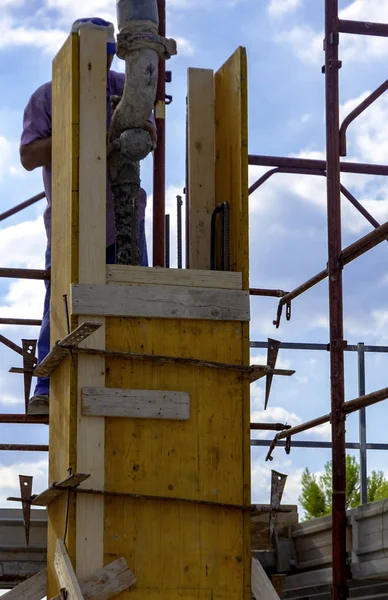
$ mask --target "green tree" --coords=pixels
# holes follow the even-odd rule
[[[303,472],[301,481],[302,487],[302,492],[299,498],[299,501],[305,511],[307,520],[331,514],[332,508],[332,465],[331,461],[325,465],[323,474],[318,477],[307,468]],[[346,455],[346,509],[354,508],[360,505],[360,471],[359,466],[354,456]],[[382,471],[373,471],[367,480],[368,503],[388,498],[388,480],[386,480]]]

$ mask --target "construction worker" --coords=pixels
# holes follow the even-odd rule
[[[44,221],[47,237],[47,246],[45,258],[46,270],[51,268],[51,213],[52,169],[51,162],[52,142],[51,138],[52,128],[52,83],[49,82],[38,88],[31,97],[24,112],[23,129],[20,148],[20,158],[23,166],[28,172],[42,166],[44,186],[47,200],[47,206],[44,213]],[[125,75],[110,70],[116,49],[114,28],[113,24],[99,18],[87,18],[74,21],[71,32],[77,32],[84,28],[101,29],[107,31],[107,132],[111,121],[112,111],[117,104],[117,97],[122,96],[125,80]],[[46,282],[46,292],[42,324],[38,341],[38,364],[43,360],[50,350],[50,283]],[[28,413],[44,415],[49,414],[49,378],[38,378],[34,393],[29,402]],[[116,264],[114,215],[112,197],[107,184],[107,201],[106,258],[107,264]],[[140,266],[148,266],[148,260],[145,233],[145,224],[146,192],[140,188],[139,193],[139,211],[138,216],[140,231],[139,242]],[[154,146],[156,146],[157,134],[152,115],[145,128],[151,136]]]

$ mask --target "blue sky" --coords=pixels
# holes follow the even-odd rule
[[[249,153],[324,158],[324,79],[322,75],[323,0],[168,0],[168,35],[177,38],[179,54],[166,65],[174,74],[167,92],[175,98],[167,113],[167,194],[172,226],[172,255],[175,262],[176,194],[181,194],[184,182],[186,68],[192,67],[218,68],[240,44],[247,47],[249,71]],[[33,91],[51,77],[51,62],[76,17],[96,15],[115,20],[115,0],[83,0],[82,15],[77,0],[1,0],[0,78],[4,89],[0,99],[0,189],[1,212],[42,190],[41,173],[25,173],[17,161],[23,109]],[[290,290],[323,268],[327,259],[325,184],[321,179],[278,174],[250,197],[251,286]],[[263,382],[252,385],[252,417],[256,420],[273,420],[296,424],[329,411],[329,363],[327,353],[292,352],[280,351],[279,365],[297,370],[294,378],[275,378],[267,412],[263,414]],[[345,336],[349,343],[388,344],[388,329],[386,249],[385,242],[344,270]],[[279,331],[272,326],[278,302],[274,299],[252,298],[251,340],[263,340],[270,336],[280,340],[328,343],[326,281],[293,302],[292,322],[283,321]],[[341,38],[341,115],[345,115],[386,78],[387,40]],[[45,206],[44,201],[1,224],[0,251],[2,266],[43,268],[45,240],[41,215]],[[265,449],[252,450],[252,498],[256,503],[269,501],[269,474],[271,467],[289,474],[284,500],[295,503],[300,492],[300,475],[304,466],[319,472],[330,457],[330,451],[294,449],[288,457],[281,448],[275,451],[273,464],[264,463]],[[349,128],[348,160],[388,163],[388,98],[382,98]],[[40,318],[44,284],[36,282],[0,280],[0,315]],[[17,492],[17,473],[36,475],[35,492],[46,487],[46,455],[4,453],[0,455],[0,504],[9,495]],[[386,222],[388,215],[387,184],[385,179],[347,174],[342,181],[379,221]],[[0,412],[17,412],[23,409],[22,377],[8,374],[9,367],[20,365],[19,356],[0,346]],[[388,0],[341,0],[344,18],[388,22]],[[45,426],[0,426],[1,443],[46,443],[47,433]],[[343,199],[343,246],[371,230],[371,226]],[[386,386],[387,355],[367,355],[367,392]],[[388,441],[382,424],[387,420],[387,407],[381,405],[368,409],[368,439],[374,442]],[[346,399],[357,396],[356,355],[346,354]],[[0,331],[19,344],[21,337],[36,337],[37,330],[0,326]],[[382,452],[369,452],[369,469],[386,469],[387,456]],[[297,439],[329,440],[329,428],[324,426]],[[347,421],[347,440],[358,441],[357,415]],[[148,192],[152,192],[150,158],[143,163],[143,183]],[[251,168],[249,181],[253,182],[265,169]],[[266,359],[262,351],[253,351],[252,360],[262,362]],[[148,233],[152,213],[147,209]]]

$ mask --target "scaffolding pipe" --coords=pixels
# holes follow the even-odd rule
[[[359,410],[359,428],[360,450],[360,482],[361,504],[367,504],[367,449],[366,426],[366,408],[364,407]],[[357,355],[358,361],[358,386],[359,396],[365,395],[366,384],[365,379],[365,351],[364,344],[360,342],[358,345],[358,351]]]
[[[50,280],[50,270],[25,269],[13,268],[0,268],[0,278],[30,279],[33,280]]]
[[[16,214],[26,208],[34,204],[40,200],[46,197],[45,192],[42,192],[36,195],[29,199],[0,214],[0,222]]]
[[[341,66],[339,59],[338,9],[338,0],[325,0],[325,85],[326,107],[327,215],[328,249],[329,312],[330,348],[330,375],[332,454],[332,568],[333,572],[332,593],[333,600],[346,600],[348,596],[348,568],[346,562],[346,529],[347,525],[346,508],[346,462],[345,415],[343,409],[345,399],[344,376],[344,359],[343,310],[342,266],[338,260],[342,250],[341,233],[340,170],[339,135],[339,70]]]
[[[49,424],[49,417],[47,416],[36,415],[16,414],[0,414],[0,423],[3,424]]]
[[[166,104],[165,100],[166,92],[166,72],[165,61],[160,59],[158,67],[158,78],[156,92],[155,111],[155,120],[158,133],[158,143],[154,153],[154,170],[153,193],[153,267],[157,266],[162,267],[166,266],[164,259],[165,237],[166,233],[164,224],[165,204],[165,182],[166,140],[166,127],[165,123]],[[159,35],[165,37],[166,33],[166,0],[158,0],[157,3],[159,23]]]
[[[371,36],[388,37],[388,25],[381,23],[367,22],[348,20],[338,19],[338,32],[343,33],[365,35]]]
[[[0,318],[0,325],[23,326],[41,326],[42,322],[41,320],[36,319],[29,319],[9,318]]]
[[[345,266],[369,250],[373,248],[386,239],[388,235],[388,221],[385,224],[381,225],[371,232],[344,249],[344,250],[338,254],[337,261],[340,265]],[[328,269],[325,269],[281,298],[280,305],[285,305],[300,295],[325,279],[328,275]]]
[[[281,167],[296,169],[319,170],[323,171],[327,169],[327,162],[323,160],[309,159],[289,157],[284,157],[260,155],[249,155],[248,160],[248,164],[252,166]],[[343,172],[357,174],[364,174],[384,176],[388,176],[388,165],[369,164],[344,161],[340,163],[340,171]]]
[[[388,89],[388,79],[382,84],[356,107],[349,113],[342,123],[340,130],[340,156],[346,156],[347,152],[347,137],[346,139],[347,130],[350,124]]]

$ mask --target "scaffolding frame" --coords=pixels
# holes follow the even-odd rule
[[[348,116],[340,128],[339,115],[339,71],[341,64],[339,57],[339,34],[350,34],[388,37],[388,25],[378,23],[362,22],[339,19],[339,0],[325,0],[325,64],[324,68],[326,96],[326,161],[319,161],[294,158],[250,155],[248,164],[274,167],[250,188],[250,193],[276,172],[318,175],[326,177],[327,186],[328,242],[328,264],[327,268],[288,294],[279,290],[251,290],[252,295],[281,297],[275,326],[279,326],[282,310],[285,305],[287,319],[291,318],[291,301],[328,276],[329,280],[330,350],[332,447],[333,479],[333,523],[332,534],[333,564],[332,600],[345,600],[348,596],[347,582],[349,571],[346,561],[345,459],[346,455],[345,422],[347,409],[344,394],[344,354],[347,344],[343,337],[343,306],[342,273],[344,266],[388,238],[388,223],[380,225],[340,183],[340,172],[357,173],[388,176],[388,167],[384,165],[368,165],[359,163],[341,162],[340,156],[346,156],[346,130],[350,123],[388,89],[388,82],[383,83]],[[376,229],[345,249],[341,247],[341,212],[340,199],[341,191]],[[155,213],[164,213],[164,169],[165,165],[164,116],[161,111],[156,117],[158,128],[163,128],[163,132],[159,139],[161,148],[157,153],[157,169],[155,185],[161,196],[154,201]],[[159,219],[159,229],[154,231],[154,264],[163,264],[165,247],[164,219]],[[0,271],[2,277],[25,277],[31,279],[48,279],[49,273],[42,271],[9,269]],[[365,408],[373,395],[373,403],[385,399],[384,389],[365,397],[360,388],[360,397],[352,401],[352,411]],[[40,194],[0,216],[1,221],[44,197]],[[0,324],[21,325],[40,325],[40,320],[24,319],[0,319]],[[158,100],[162,112],[165,108],[165,72],[159,81]],[[163,28],[165,25],[165,0],[159,0],[158,4]],[[27,416],[18,415],[11,422],[37,423]],[[292,427],[279,435],[289,439],[296,429]],[[19,445],[18,449],[43,450],[43,446],[37,447]]]
[[[350,408],[357,410],[367,405],[387,398],[388,391],[381,390],[367,396],[361,394],[359,398],[345,403],[344,368],[344,352],[347,345],[343,332],[343,304],[342,271],[345,265],[385,240],[388,235],[388,223],[381,225],[341,186],[340,173],[345,172],[388,176],[388,166],[340,162],[340,157],[346,155],[346,131],[350,123],[388,89],[388,81],[384,83],[348,115],[341,126],[339,116],[339,73],[342,63],[339,59],[339,44],[340,34],[351,34],[388,37],[388,24],[383,24],[339,19],[339,0],[325,0],[325,38],[324,42],[325,60],[323,71],[325,78],[326,146],[326,161],[310,160],[295,158],[250,155],[248,164],[273,167],[249,189],[251,193],[276,172],[321,175],[326,176],[327,188],[327,221],[328,261],[327,268],[291,292],[281,297],[275,326],[279,327],[283,306],[286,306],[286,319],[291,319],[291,301],[327,277],[329,281],[330,376],[331,410],[330,417],[332,434],[333,499],[332,504],[332,557],[333,571],[332,600],[346,600],[348,596],[347,580],[349,576],[346,549],[346,507],[345,503],[346,459],[345,420]],[[374,226],[374,230],[347,248],[342,249],[341,204],[341,191]],[[289,440],[296,428],[292,428],[277,435],[275,440],[281,436]],[[323,422],[321,418],[309,424],[309,428]]]

